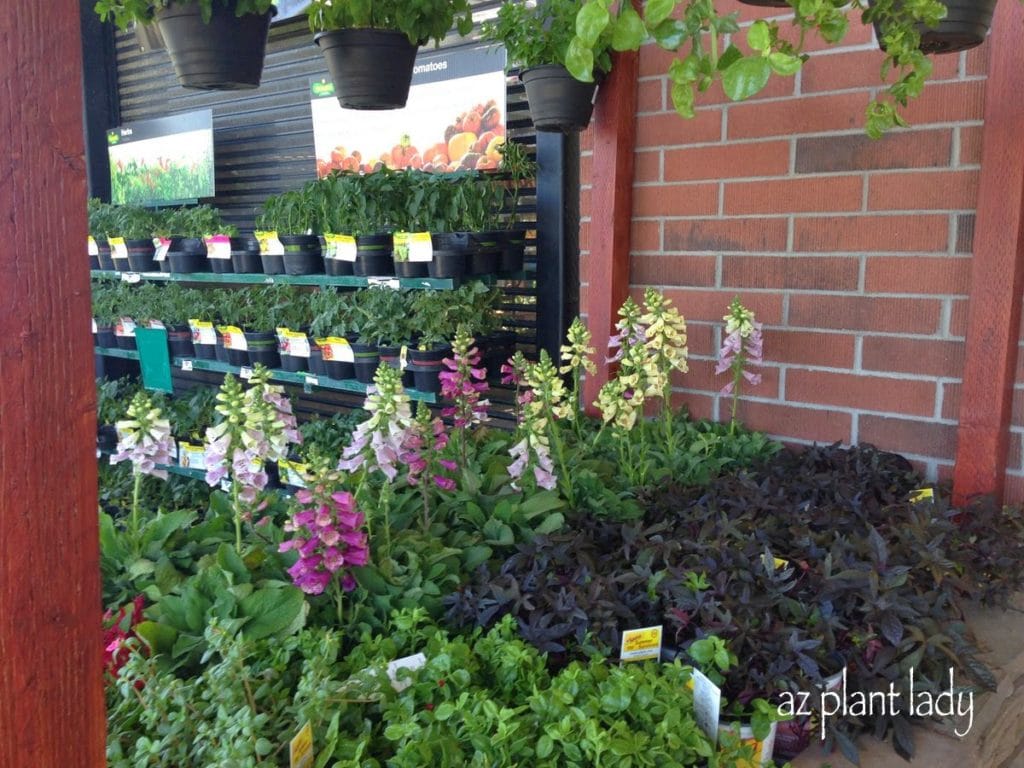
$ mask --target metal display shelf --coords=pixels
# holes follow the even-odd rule
[[[366,394],[368,386],[354,379],[335,379],[306,372],[295,373],[278,369],[271,369],[271,378],[275,381],[303,386],[305,389],[318,388],[362,394]],[[172,361],[173,366],[185,371],[209,371],[221,373],[231,373],[245,379],[251,374],[252,368],[235,366],[214,360],[175,357]],[[434,393],[424,392],[412,389],[405,389],[406,393],[411,399],[433,404],[437,402],[437,397]]]
[[[274,381],[302,386],[307,392],[315,388],[360,394],[366,394],[368,386],[353,379],[336,379],[304,372],[295,373],[278,369],[271,369],[271,377]],[[231,373],[246,380],[251,374],[253,368],[235,366],[214,360],[175,357],[171,362],[174,367],[184,371],[205,371],[221,373]],[[112,348],[94,347],[95,354],[106,356],[139,360],[139,355],[137,351]],[[432,404],[437,403],[437,394],[406,388],[405,393],[412,399]]]
[[[135,360],[139,360],[140,356],[138,350],[131,350],[116,348],[108,348],[95,346],[94,349],[95,353],[103,356],[121,358]]]
[[[446,290],[454,289],[469,281],[480,280],[492,285],[496,280],[512,280],[535,279],[535,273],[523,271],[506,275],[491,275],[469,276],[459,279],[335,276],[320,274],[300,276],[278,275],[267,275],[259,273],[229,273],[221,274],[209,272],[186,273],[146,272],[141,273],[100,270],[90,270],[91,277],[121,280],[132,283],[141,281],[263,285],[284,284],[303,286],[359,288],[380,285],[396,288]]]

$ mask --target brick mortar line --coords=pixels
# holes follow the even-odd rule
[[[968,295],[956,294],[943,294],[897,293],[859,292],[819,289],[773,288],[763,288],[732,285],[727,283],[720,286],[683,286],[670,284],[652,283],[631,283],[630,287],[652,287],[663,289],[698,291],[705,291],[713,288],[722,291],[741,291],[759,294],[794,294],[802,296],[813,295],[819,295],[831,298],[894,298],[921,299],[937,301],[943,301],[947,299],[966,299]],[[855,331],[859,329],[850,329]]]
[[[681,221],[691,221],[700,220],[732,222],[793,217],[803,220],[830,220],[836,218],[853,219],[869,217],[887,218],[928,217],[948,217],[955,215],[977,213],[977,208],[950,208],[946,209],[887,209],[863,211],[858,210],[848,211],[765,212],[751,213],[724,213],[719,215],[699,214],[634,216],[634,220],[657,219]],[[649,183],[634,184],[634,189],[638,187],[660,189],[673,184],[656,185]],[[785,180],[789,177],[751,179],[751,181],[766,182],[778,180]],[[698,183],[685,184],[680,183],[675,186],[697,186]],[[715,184],[714,179],[702,183],[708,185]],[[947,253],[947,247],[942,252]]]

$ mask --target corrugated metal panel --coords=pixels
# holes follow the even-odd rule
[[[212,202],[222,210],[227,220],[245,230],[251,229],[254,212],[267,197],[299,186],[315,176],[315,161],[308,81],[311,76],[327,76],[326,66],[303,16],[274,24],[271,28],[261,87],[251,91],[209,92],[188,90],[179,85],[165,50],[141,52],[132,32],[117,34],[117,68],[121,120],[125,123],[210,107],[214,115],[216,196]],[[524,352],[531,353],[536,350],[536,280],[502,281],[507,293],[508,324],[516,329]],[[525,95],[517,77],[510,77],[507,98],[508,135],[534,150],[535,136],[526,106]],[[351,402],[350,398],[304,395],[302,409],[328,411]],[[474,2],[474,17],[478,22],[493,15],[500,1]],[[521,211],[526,219],[535,221],[536,197],[531,189],[521,199]],[[536,263],[536,249],[531,237],[527,250],[528,269]],[[466,44],[466,39],[450,38],[446,43]],[[468,40],[479,40],[475,32]]]

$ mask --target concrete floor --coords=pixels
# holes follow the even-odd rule
[[[1024,768],[1024,595],[1018,595],[1015,603],[1017,610],[1007,612],[978,607],[969,611],[969,623],[975,634],[984,659],[994,671],[999,686],[996,692],[974,696],[974,725],[963,739],[950,735],[941,723],[932,723],[915,729],[916,756],[910,765],[925,768]],[[908,763],[898,756],[889,743],[862,736],[858,743],[861,768],[907,768]],[[813,744],[792,763],[793,768],[854,768],[840,753],[825,755]]]

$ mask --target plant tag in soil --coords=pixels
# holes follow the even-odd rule
[[[253,372],[252,368],[247,366],[242,366],[239,371],[239,377],[244,380],[248,380],[252,378]]]
[[[191,319],[188,321],[192,334],[193,343],[211,345],[216,344],[217,338],[216,331],[212,322],[203,321],[196,319]]]
[[[391,682],[392,687],[399,692],[405,690],[412,682],[411,676],[403,679],[399,679],[397,674],[400,669],[417,670],[425,666],[427,659],[423,653],[418,653],[413,655],[397,659],[388,663],[387,670],[387,674]]]
[[[233,326],[222,326],[217,329],[221,332],[224,342],[225,348],[240,351],[248,351],[247,342],[244,333],[240,328]]]
[[[310,723],[306,723],[298,733],[290,742],[289,746],[290,764],[290,768],[311,768],[314,764],[313,735]]]
[[[196,445],[185,442],[180,442],[178,450],[179,456],[179,462],[182,467],[206,471],[206,454],[203,445]]]
[[[151,329],[165,329],[166,327],[162,321],[156,320],[148,320],[147,327]]]
[[[121,337],[131,337],[135,335],[135,331],[136,325],[131,318],[121,317],[115,326],[115,335]]]
[[[308,338],[305,333],[298,331],[292,331],[287,328],[281,327],[276,329],[278,340],[279,354],[295,357],[310,358],[310,346]]]
[[[112,257],[116,259],[128,259],[128,253],[125,238],[121,237],[113,237],[108,240],[111,247]]]
[[[154,238],[153,241],[155,250],[154,255],[154,260],[157,262],[162,262],[166,260],[170,245],[170,239],[166,238]]]
[[[192,360],[186,359],[182,360],[181,367],[183,371],[193,371],[193,365]]]
[[[297,462],[284,461],[279,463],[279,468],[284,470],[286,484],[301,488],[306,488],[306,483],[304,473],[308,471],[307,465]]]
[[[137,273],[133,272],[122,272],[120,277],[122,282],[132,284],[136,284],[141,282],[141,275]]]
[[[98,256],[99,252],[98,245],[94,237],[90,236],[87,239],[88,255],[93,256]]]
[[[717,686],[705,675],[697,669],[693,669],[688,686],[693,690],[694,704],[694,714],[697,725],[711,741],[713,745],[717,743],[721,701],[721,689]]]
[[[647,660],[651,659],[660,661],[662,644],[662,625],[623,631],[621,643],[620,658],[621,662],[630,662]]]
[[[228,235],[219,234],[209,236],[204,239],[207,249],[207,255],[209,259],[228,260],[231,258],[231,250],[230,239]]]
[[[428,262],[432,261],[433,253],[431,236],[429,232],[408,233],[408,261],[413,262]]]
[[[327,245],[326,258],[349,262],[355,262],[357,257],[357,247],[355,237],[348,235],[326,234],[325,239]]]
[[[274,256],[283,256],[285,252],[284,247],[280,240],[276,231],[256,231],[255,235],[260,244],[260,251],[261,255]]]
[[[370,286],[377,286],[386,287],[397,291],[400,287],[400,282],[397,278],[377,277],[367,277],[367,284]]]
[[[329,337],[318,341],[323,351],[323,359],[329,361],[334,361],[350,363],[354,363],[354,354],[350,344],[346,339],[338,337]]]
[[[408,348],[406,345],[402,345],[400,349],[399,360],[399,368],[402,372],[407,368],[408,364]]]
[[[924,501],[934,501],[934,489],[930,488],[923,488],[912,491],[909,498],[912,503],[916,503]]]

